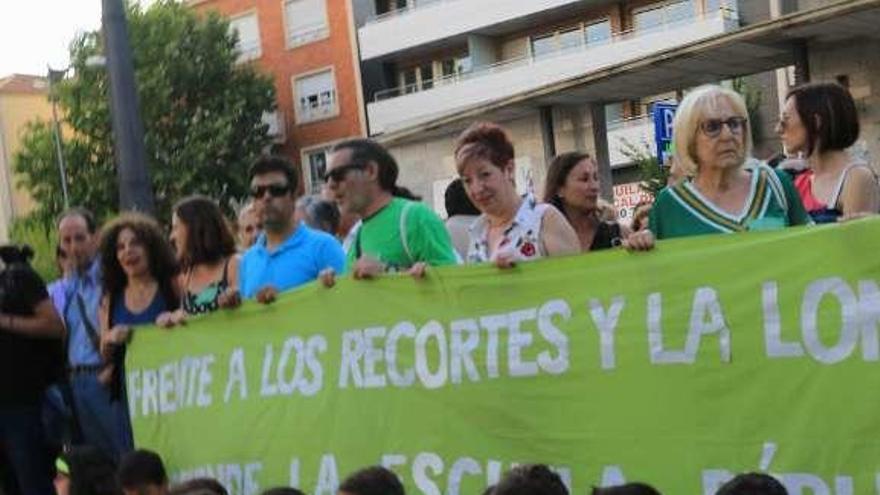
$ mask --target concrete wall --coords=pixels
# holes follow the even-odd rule
[[[871,163],[875,170],[880,174],[880,59],[877,55],[880,51],[880,41],[872,40],[858,40],[860,41],[834,45],[809,45],[809,63],[812,82],[832,82],[843,76],[848,79],[850,91],[856,102],[860,117],[861,131],[858,146],[864,146],[869,154]]]

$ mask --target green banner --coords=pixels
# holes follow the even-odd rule
[[[176,480],[208,475],[220,479],[234,493],[252,494],[272,486],[292,484],[310,495],[334,495],[336,485],[349,473],[366,465],[384,464],[399,474],[411,495],[477,495],[512,465],[537,461],[553,465],[575,494],[587,494],[592,486],[644,479],[668,494],[709,494],[732,473],[764,469],[781,477],[793,495],[880,495],[880,218],[838,225],[666,241],[649,253],[607,252],[522,264],[507,272],[486,266],[433,269],[423,281],[393,275],[372,281],[341,280],[330,290],[311,284],[266,307],[253,304],[197,319],[176,330],[139,330],[127,356],[127,388],[137,445],[160,452]]]

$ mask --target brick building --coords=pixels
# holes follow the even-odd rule
[[[230,20],[231,27],[239,33],[240,63],[252,63],[273,77],[277,96],[277,112],[266,117],[276,141],[276,150],[290,157],[301,169],[305,193],[318,191],[326,162],[326,150],[334,143],[349,137],[363,136],[366,130],[359,71],[352,11],[348,0],[187,0],[187,5],[199,12],[215,11]]]

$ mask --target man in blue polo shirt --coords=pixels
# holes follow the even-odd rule
[[[263,220],[264,231],[253,246],[244,253],[240,266],[240,285],[242,295],[247,298],[256,298],[260,303],[273,302],[277,294],[315,280],[323,269],[331,268],[340,273],[344,269],[345,255],[339,242],[329,234],[311,229],[305,225],[294,221],[297,180],[292,166],[287,159],[275,156],[261,157],[250,167],[250,186],[256,212]]]

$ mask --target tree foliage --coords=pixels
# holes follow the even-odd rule
[[[637,167],[640,180],[640,188],[651,195],[656,198],[660,191],[666,186],[669,175],[669,166],[659,166],[657,157],[655,156],[647,142],[641,142],[641,146],[625,139],[621,139],[621,153]]]
[[[214,197],[225,209],[247,194],[247,165],[271,142],[261,116],[274,108],[274,89],[270,78],[259,73],[250,65],[236,64],[236,35],[230,32],[228,22],[216,14],[199,16],[174,0],[160,0],[145,10],[133,1],[128,7],[128,27],[142,120],[144,125],[148,167],[160,219],[168,220],[172,204],[185,195],[199,193]],[[57,98],[65,129],[64,150],[71,204],[89,207],[101,219],[117,211],[118,194],[112,136],[108,77],[106,69],[89,65],[90,56],[103,54],[102,37],[98,31],[79,35],[71,44],[71,61],[73,76],[56,85],[52,96]],[[60,179],[50,123],[37,122],[30,125],[23,139],[23,146],[15,159],[16,172],[39,205],[29,219],[48,226],[63,207]]]

